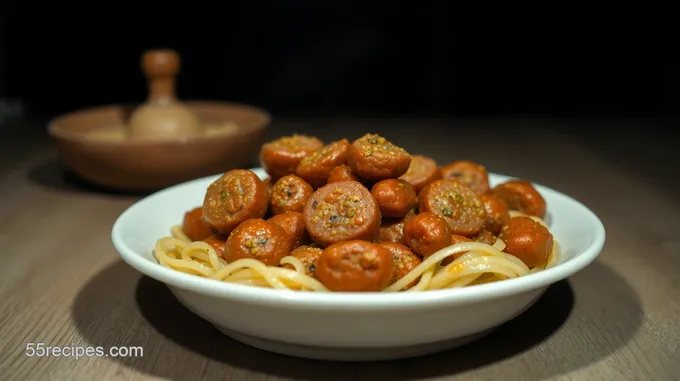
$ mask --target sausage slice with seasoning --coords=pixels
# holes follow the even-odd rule
[[[316,266],[316,262],[322,253],[323,249],[317,247],[307,246],[301,246],[294,249],[289,255],[298,259],[302,263],[305,268],[305,273],[310,276],[315,277]],[[285,264],[281,267],[294,270],[293,266],[289,264]]]
[[[287,175],[277,180],[272,189],[270,200],[270,210],[274,215],[286,212],[302,212],[307,201],[314,191],[311,185],[296,175]]]
[[[393,144],[383,137],[375,134],[366,134],[352,143],[349,151],[348,164],[354,173],[361,178],[366,180],[375,182],[386,179],[399,177],[406,173],[411,162],[411,155],[404,149]]]
[[[477,195],[481,195],[487,192],[490,188],[488,174],[486,169],[483,165],[470,161],[463,160],[453,162],[441,168],[443,178],[456,180],[473,190]]]
[[[250,258],[258,260],[269,266],[278,266],[281,259],[290,253],[290,248],[291,242],[283,228],[277,224],[266,221],[262,219],[250,219],[239,225],[229,236],[226,242],[225,247],[224,259],[229,263],[233,262],[240,259]]]
[[[419,207],[420,212],[429,212],[441,216],[449,223],[452,233],[465,236],[471,236],[477,233],[482,229],[486,216],[486,212],[483,204],[479,197],[468,187],[455,180],[443,179],[434,182],[422,190],[420,194]]]
[[[419,155],[412,155],[411,163],[406,173],[399,178],[409,183],[418,194],[424,187],[437,180],[442,179],[443,175],[435,160],[425,156]]]
[[[305,225],[312,240],[322,246],[327,246],[340,241],[361,239],[371,241],[378,235],[381,222],[381,216],[378,205],[370,193],[361,183],[353,181],[341,181],[328,184],[316,191],[309,199],[304,209]]]
[[[235,169],[228,172],[212,183],[208,187],[203,204],[203,214],[207,222],[211,224],[213,228],[223,234],[228,234],[242,222],[252,218],[261,218],[266,214],[268,203],[268,193],[267,186],[250,170]]]
[[[316,151],[301,160],[295,171],[297,175],[306,181],[314,187],[318,188],[326,184],[331,172],[334,168],[345,164],[347,160],[349,151],[349,142],[346,138],[331,143]]]
[[[394,273],[394,262],[392,254],[389,250],[376,244],[360,240],[352,240],[336,243],[324,249],[316,264],[316,276],[319,281],[332,291],[351,292],[373,292],[382,290],[389,285]]]
[[[262,146],[259,157],[260,163],[263,168],[269,175],[275,179],[295,172],[296,167],[304,157],[322,148],[324,144],[318,138],[302,135],[285,136],[278,139],[267,143]]]

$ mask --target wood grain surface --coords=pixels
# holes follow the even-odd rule
[[[175,380],[526,380],[549,379],[599,380],[677,380],[680,375],[680,279],[678,175],[673,163],[678,151],[671,136],[644,137],[645,123],[616,122],[499,120],[491,121],[416,119],[391,119],[335,120],[276,120],[270,132],[270,138],[293,132],[312,133],[326,140],[347,136],[351,138],[369,131],[379,132],[413,152],[429,155],[441,163],[463,158],[484,162],[491,171],[525,178],[555,188],[580,200],[600,216],[607,230],[607,241],[601,257],[583,271],[550,287],[534,307],[479,342],[440,354],[392,362],[366,363],[339,363],[305,360],[268,353],[235,342],[180,306],[163,284],[144,276],[121,261],[110,242],[110,231],[115,218],[142,195],[122,194],[87,185],[64,170],[45,134],[17,130],[15,136],[1,138],[0,188],[0,380],[170,379]],[[89,347],[142,346],[143,357],[30,357],[26,355],[27,344]]]

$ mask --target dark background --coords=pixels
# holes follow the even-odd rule
[[[416,2],[319,0],[194,2],[108,1],[69,0],[48,2],[5,0],[0,9],[0,98],[21,100],[32,114],[49,117],[81,108],[114,103],[140,102],[146,98],[146,84],[139,67],[139,56],[146,48],[167,47],[180,51],[184,62],[178,84],[181,99],[213,99],[252,103],[269,109],[276,116],[334,115],[403,115],[601,117],[669,118],[678,115],[678,68],[670,53],[678,43],[671,40],[672,12],[658,8],[655,2],[555,1],[550,2],[468,1],[434,1]]]

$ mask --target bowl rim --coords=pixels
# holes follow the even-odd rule
[[[241,128],[235,133],[223,135],[179,138],[171,140],[149,141],[140,141],[126,140],[121,142],[117,141],[95,140],[88,139],[82,134],[72,132],[60,125],[66,118],[70,117],[109,109],[129,107],[135,107],[140,105],[126,103],[105,105],[80,109],[67,113],[59,115],[48,121],[47,126],[47,132],[52,138],[63,141],[76,142],[84,144],[103,148],[110,147],[132,146],[145,147],[170,147],[178,145],[195,144],[204,144],[210,142],[226,141],[239,136],[245,136],[257,133],[263,131],[271,124],[272,116],[268,111],[263,108],[257,106],[234,102],[192,100],[190,101],[182,101],[182,104],[190,106],[238,107],[250,110],[249,111],[262,117],[262,121],[252,125],[252,128],[245,129]]]
[[[179,188],[189,186],[193,183],[208,181],[220,175],[213,175],[181,183],[156,192],[139,200],[130,206],[118,217],[113,226],[111,236],[113,245],[123,260],[138,271],[171,287],[175,287],[211,297],[273,307],[325,310],[344,308],[367,310],[386,309],[432,308],[442,304],[467,304],[505,297],[546,287],[578,272],[590,264],[600,253],[604,246],[606,235],[604,226],[599,218],[587,207],[577,200],[551,188],[535,183],[534,185],[559,195],[581,208],[584,215],[584,224],[588,224],[593,231],[593,238],[588,247],[565,262],[543,271],[512,279],[468,287],[452,289],[434,290],[420,293],[395,293],[379,292],[357,293],[343,292],[321,293],[280,290],[227,283],[180,272],[160,265],[143,257],[148,254],[137,253],[123,243],[122,228],[131,213],[150,199],[174,192]],[[510,179],[514,177],[493,173],[488,173],[492,176]],[[259,168],[251,168],[256,173],[265,173]]]

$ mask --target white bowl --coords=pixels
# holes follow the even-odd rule
[[[562,250],[560,263],[550,269],[518,278],[464,288],[410,293],[320,293],[285,291],[227,283],[187,274],[161,266],[151,256],[156,239],[169,235],[170,226],[181,222],[185,211],[202,204],[205,190],[218,176],[212,176],[177,185],[148,196],[130,207],[115,222],[112,232],[113,243],[123,260],[147,276],[165,283],[183,305],[236,340],[266,350],[299,357],[338,360],[383,360],[409,357],[431,353],[458,346],[479,338],[501,324],[519,315],[533,304],[551,284],[571,276],[592,262],[600,252],[605,240],[605,230],[597,216],[578,201],[547,187],[535,185],[546,201],[548,208],[547,222]],[[491,185],[507,180],[507,176],[490,174]],[[252,170],[262,178],[267,176],[260,168]]]

